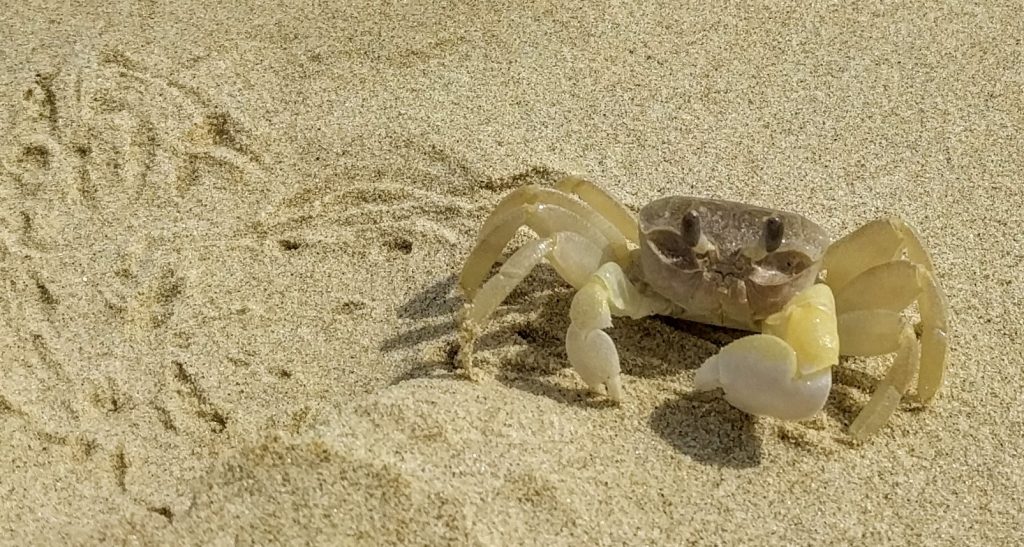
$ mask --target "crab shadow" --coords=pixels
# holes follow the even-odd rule
[[[736,409],[727,403],[719,394],[681,392],[678,397],[664,402],[655,409],[649,420],[650,427],[675,450],[700,463],[720,467],[743,469],[759,466],[762,459],[762,442],[755,430],[756,418]]]
[[[496,313],[486,331],[476,342],[476,355],[499,348],[503,353],[497,361],[496,379],[507,386],[565,404],[590,408],[603,408],[615,406],[604,397],[595,395],[570,374],[574,381],[566,382],[565,369],[570,367],[565,351],[564,337],[570,321],[569,311],[574,293],[549,265],[541,265],[510,293]],[[615,318],[613,327],[607,330],[617,344],[623,373],[635,379],[670,378],[694,369],[724,346],[746,333],[672,318],[657,316],[639,319],[624,317]],[[398,307],[395,314],[410,327],[384,340],[380,351],[393,352],[447,339],[433,352],[425,351],[411,361],[408,367],[392,380],[394,384],[413,379],[444,374],[457,378],[455,360],[460,348],[456,339],[456,313],[464,301],[456,292],[457,275],[452,273],[426,285]]]
[[[421,351],[417,357],[412,358],[402,372],[391,379],[392,386],[410,380],[444,374],[455,377],[455,359],[459,349],[454,339],[456,330],[455,313],[462,304],[462,299],[455,294],[456,275],[452,273],[428,284],[416,292],[396,309],[396,316],[408,327],[383,340],[379,347],[381,352],[407,351],[429,342],[437,342],[448,338],[447,343],[440,344],[432,351]]]
[[[569,311],[575,292],[563,284],[555,287],[539,282],[514,291],[503,305],[496,320],[476,343],[476,352],[503,348],[507,354],[499,362],[499,377],[509,385],[558,400],[579,401],[582,394],[590,393],[586,389],[552,392],[552,378],[571,366],[565,351],[565,335],[570,323]],[[682,375],[696,367],[742,333],[665,317],[651,317],[636,319],[616,316],[613,327],[606,330],[615,342],[619,355],[622,372],[633,379],[665,378]]]
[[[457,277],[455,273],[451,273],[446,276],[424,287],[396,309],[397,316],[402,319],[423,319],[451,315],[462,303],[462,299],[454,294],[454,290]]]
[[[598,395],[583,387],[571,387],[562,385],[548,377],[518,373],[498,373],[497,380],[505,386],[538,396],[547,398],[558,403],[588,409],[613,409],[619,405],[605,396]]]
[[[415,324],[412,328],[400,332],[384,340],[379,348],[383,351],[389,352],[418,345],[425,342],[439,339],[455,333],[455,313],[463,300],[453,294],[456,278],[455,274],[450,274],[420,289],[412,297],[397,308],[396,313],[398,318]]]

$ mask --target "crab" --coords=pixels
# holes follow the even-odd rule
[[[917,376],[915,397],[923,403],[931,402],[943,383],[948,349],[947,305],[930,257],[912,226],[895,217],[875,219],[833,243],[824,229],[803,215],[730,201],[680,196],[661,197],[640,209],[638,218],[602,188],[579,177],[570,175],[551,187],[531,185],[518,188],[503,198],[485,221],[458,280],[466,302],[459,315],[459,366],[471,370],[474,343],[501,302],[537,265],[545,261],[575,289],[565,341],[568,360],[582,381],[593,391],[620,403],[625,396],[616,345],[604,330],[612,326],[612,316],[643,317],[661,315],[753,332],[728,344],[701,364],[693,381],[696,391],[722,390],[728,403],[745,412],[789,421],[810,419],[822,409],[831,390],[832,374],[840,355],[865,356],[895,354],[884,377],[848,429],[853,438],[864,440],[884,427]],[[516,233],[525,225],[538,236],[518,248],[488,280],[489,274]],[[920,321],[914,322],[904,312],[916,302]]]

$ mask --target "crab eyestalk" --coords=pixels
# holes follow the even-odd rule
[[[708,254],[717,249],[704,234],[701,225],[701,220],[699,214],[694,210],[689,210],[683,215],[680,232],[683,239],[684,244],[692,248],[695,253],[700,254]]]
[[[771,216],[765,220],[763,237],[766,251],[770,253],[779,249],[783,241],[784,233],[784,222],[777,216]]]
[[[700,218],[696,211],[691,210],[684,214],[681,224],[681,234],[686,245],[690,247],[696,247],[700,242],[702,235]]]

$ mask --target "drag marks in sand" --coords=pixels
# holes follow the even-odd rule
[[[268,182],[269,157],[239,112],[221,107],[203,91],[123,52],[110,50],[25,74],[8,113],[0,143],[0,326],[0,421],[22,432],[26,441],[76,463],[69,471],[96,499],[118,499],[163,521],[172,521],[190,506],[190,483],[225,451],[249,441],[245,436],[275,423],[294,433],[308,427],[337,398],[336,387],[318,380],[317,374],[354,374],[341,365],[349,352],[405,350],[416,356],[423,341],[444,355],[452,328],[450,313],[425,318],[396,312],[428,274],[411,266],[430,253],[418,268],[448,268],[463,256],[464,234],[473,232],[499,194],[523,183],[551,183],[559,175],[539,167],[508,176],[484,176],[441,148],[421,140],[391,139],[366,161],[338,166],[281,197]],[[360,284],[390,283],[404,290],[369,290],[394,297],[391,303],[362,298]],[[403,354],[393,354],[379,384],[416,365]],[[388,344],[387,336],[406,327],[433,329],[434,335]],[[296,396],[295,407],[280,411],[260,404],[261,399]],[[342,261],[323,261],[321,252],[343,257]],[[348,341],[338,331],[366,333]],[[351,343],[360,339],[377,340],[364,348]],[[276,310],[301,309],[293,316]]]
[[[13,107],[7,114],[0,147],[0,376],[0,420],[14,419],[35,441],[71,452],[74,461],[111,478],[108,484],[167,518],[181,504],[184,480],[208,465],[202,459],[181,469],[176,462],[193,460],[197,451],[216,453],[224,445],[215,438],[229,432],[229,414],[217,401],[216,391],[203,386],[212,379],[188,361],[195,304],[189,291],[195,276],[184,266],[194,246],[245,245],[244,215],[262,198],[251,181],[263,175],[265,161],[254,136],[236,115],[188,84],[163,75],[117,50],[78,57],[22,78]],[[159,445],[167,457],[142,457],[135,448]],[[155,431],[156,439],[139,438],[138,431]],[[139,422],[159,423],[152,430]]]

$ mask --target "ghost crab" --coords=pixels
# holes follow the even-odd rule
[[[470,369],[474,342],[499,304],[532,269],[545,259],[575,290],[565,344],[570,364],[590,389],[621,402],[624,397],[617,350],[605,329],[612,326],[612,316],[644,317],[657,314],[756,332],[732,342],[702,364],[695,377],[696,390],[722,389],[729,403],[745,412],[788,420],[807,419],[820,411],[831,389],[831,371],[840,354],[862,356],[896,353],[887,372],[849,429],[854,438],[865,439],[884,426],[917,375],[916,396],[921,402],[930,402],[942,384],[947,354],[947,307],[930,259],[914,230],[897,217],[874,220],[832,244],[824,229],[801,215],[728,201],[675,196],[657,199],[641,209],[638,222],[629,210],[596,185],[578,177],[567,177],[553,187],[524,186],[506,196],[487,219],[461,273],[460,285],[467,302],[460,316],[460,365]],[[516,232],[525,225],[539,236],[516,250],[493,277],[483,282]],[[916,301],[921,320],[914,326],[902,312]]]

